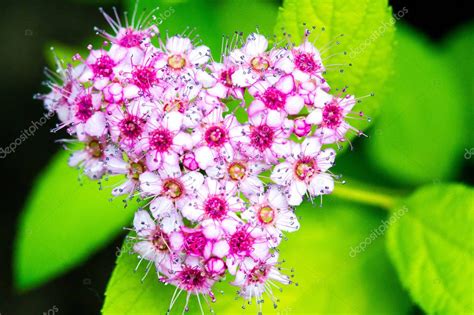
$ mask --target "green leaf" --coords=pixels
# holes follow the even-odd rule
[[[474,298],[473,286],[474,272],[473,257],[474,251],[473,238],[474,216],[474,189],[459,184],[442,184],[422,187],[402,203],[407,210],[404,216],[393,217],[394,221],[388,232],[387,241],[390,256],[398,272],[403,284],[409,291],[413,299],[429,314],[472,314],[474,310],[473,302]]]
[[[338,88],[349,86],[348,92],[357,96],[364,96],[374,92],[377,97],[367,100],[355,107],[355,111],[362,111],[372,118],[377,115],[380,103],[387,88],[386,82],[390,75],[392,70],[394,26],[396,19],[391,15],[392,11],[386,0],[285,0],[283,6],[280,10],[275,31],[276,36],[281,36],[283,29],[290,34],[292,39],[296,44],[300,43],[306,28],[316,27],[309,39],[315,41],[315,46],[321,50],[323,59],[324,65],[352,64],[352,67],[330,66],[326,77],[331,87]],[[363,130],[368,126],[368,122],[364,120],[350,122],[356,127]],[[340,73],[340,69],[344,69],[345,73]],[[336,40],[341,45],[335,45]],[[345,36],[338,38],[341,33]],[[406,14],[402,12],[398,15]],[[325,27],[325,31],[320,30]],[[345,51],[347,55],[341,53]]]
[[[241,31],[247,34],[251,32],[255,32],[257,25],[262,33],[271,33],[277,14],[277,7],[276,2],[260,0],[247,0],[233,1],[229,0],[215,1],[195,1],[143,0],[139,4],[139,10],[160,7],[160,10],[155,13],[158,22],[162,22],[159,26],[161,33],[168,32],[170,36],[181,33],[188,27],[191,29],[196,28],[193,34],[198,34],[202,40],[202,44],[211,48],[212,54],[218,61],[221,51],[222,35],[231,35],[236,31]],[[130,12],[134,8],[136,1],[132,0],[126,0]]]
[[[408,297],[403,291],[385,253],[383,236],[373,240],[367,247],[364,252],[351,254],[352,249],[372,234],[374,229],[382,224],[383,215],[373,209],[342,202],[327,198],[323,209],[307,203],[296,210],[302,217],[301,221],[302,227],[300,231],[288,235],[290,239],[282,244],[280,259],[286,260],[282,267],[295,268],[295,280],[299,285],[292,285],[284,288],[282,293],[276,295],[281,299],[278,308],[274,310],[269,300],[264,303],[263,314],[286,313],[306,313],[310,310],[315,313],[386,314],[406,314],[411,307]],[[162,285],[158,281],[155,273],[151,270],[143,284],[139,281],[143,277],[145,262],[136,273],[133,273],[138,261],[137,256],[126,253],[131,247],[130,242],[125,242],[123,253],[118,259],[117,264],[107,288],[105,304],[102,311],[104,315],[119,314],[165,314],[175,287]],[[243,312],[241,308],[243,303],[241,299],[235,300],[236,288],[224,283],[218,283],[216,290],[217,302],[212,305],[217,314],[231,314]],[[194,296],[190,304],[190,314],[201,314]],[[173,313],[181,312],[184,305],[183,294],[173,309]],[[247,314],[255,314],[256,306],[247,306]],[[218,290],[223,290],[225,294],[220,294]]]
[[[393,92],[384,102],[382,112],[374,128],[373,137],[368,143],[369,155],[371,162],[378,166],[389,176],[399,181],[411,184],[417,184],[431,182],[437,182],[454,176],[464,153],[463,140],[465,129],[463,97],[455,78],[454,69],[441,55],[435,48],[422,37],[405,27],[400,27],[397,33],[398,45],[398,55],[396,62],[397,73],[388,84],[393,87]]]
[[[470,127],[466,134],[464,153],[464,157],[474,163],[474,154],[473,137],[474,131],[472,125],[472,121],[474,121],[474,80],[473,76],[474,70],[474,58],[472,58],[472,53],[474,50],[474,24],[472,22],[461,27],[450,35],[445,41],[443,45],[445,49],[445,56],[451,63],[451,67],[456,73],[457,83],[466,99],[464,103],[465,119],[465,124]]]
[[[21,290],[31,289],[67,271],[82,262],[93,253],[121,232],[123,226],[128,225],[134,209],[124,208],[122,199],[118,198],[112,202],[108,201],[111,195],[111,188],[100,190],[97,183],[84,178],[82,187],[78,181],[78,170],[69,167],[67,161],[69,154],[60,151],[54,158],[35,183],[22,213],[15,245],[14,260],[14,275],[16,287]],[[107,187],[117,184],[118,177],[103,183]]]

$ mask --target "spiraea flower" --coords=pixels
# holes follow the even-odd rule
[[[100,48],[90,46],[87,56],[76,55],[68,66],[59,61],[57,75],[51,76],[50,92],[40,97],[49,111],[56,113],[60,122],[56,129],[64,128],[73,139],[64,142],[80,142],[84,146],[73,153],[68,163],[96,181],[111,176],[122,178],[111,191],[114,196],[139,197],[145,204],[135,214],[131,239],[140,264],[146,262],[146,274],[155,267],[158,281],[175,286],[176,290],[170,303],[171,310],[181,293],[185,291],[186,309],[192,296],[202,297],[206,303],[216,300],[213,291],[215,282],[231,279],[229,283],[237,287],[240,296],[259,305],[267,298],[276,305],[277,299],[271,289],[292,283],[280,266],[278,248],[287,233],[298,231],[300,223],[293,207],[301,204],[307,195],[309,200],[333,192],[336,176],[329,170],[335,163],[336,151],[327,145],[346,142],[348,132],[362,134],[347,121],[362,115],[352,111],[358,100],[353,95],[333,95],[324,77],[326,69],[316,43],[309,42],[307,31],[302,43],[270,46],[266,37],[254,32],[245,39],[238,32],[231,39],[225,37],[219,60],[214,60],[209,48],[185,33],[161,39],[158,27],[154,25],[152,13],[130,23],[124,23],[103,12],[112,31],[97,29],[97,33],[106,40]]]

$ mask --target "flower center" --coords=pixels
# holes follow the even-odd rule
[[[323,112],[323,125],[328,127],[331,128],[337,128],[340,124],[342,121],[342,109],[337,103],[333,101],[325,106]]]
[[[308,158],[304,158],[299,160],[296,164],[294,172],[296,177],[301,180],[303,181],[307,181],[311,179],[317,172],[318,171],[315,159]]]
[[[250,63],[251,63],[252,68],[256,71],[261,72],[267,70],[269,67],[269,62],[266,58],[259,56],[252,58]]]
[[[249,274],[248,281],[252,283],[264,283],[266,279],[269,270],[270,269],[265,266],[259,265],[261,266],[256,266],[251,270]]]
[[[76,102],[77,108],[76,115],[75,113],[76,118],[83,122],[87,121],[92,115],[93,114],[93,110],[92,99],[91,95],[82,95],[84,96],[80,96]]]
[[[151,241],[153,245],[158,251],[162,251],[165,252],[169,251],[169,245],[168,247],[169,242],[169,238],[167,234],[163,232],[160,228],[157,227],[155,231],[153,232]]]
[[[101,57],[96,60],[95,64],[90,65],[95,76],[104,77],[110,77],[113,73],[113,67],[115,66],[115,62],[107,55],[102,55]]]
[[[197,256],[201,256],[203,252],[205,246],[207,242],[207,240],[203,233],[200,231],[195,231],[197,232],[192,232],[186,235],[185,237],[184,246],[187,253],[188,254]]]
[[[229,241],[230,252],[237,255],[244,256],[250,253],[252,250],[254,242],[254,239],[248,232],[244,230],[240,230],[240,231],[235,232],[231,237]]]
[[[131,115],[129,115],[119,123],[119,128],[123,137],[130,139],[135,139],[139,137],[141,135],[142,131],[142,122],[138,117]]]
[[[183,195],[184,189],[183,185],[176,179],[171,178],[164,180],[162,187],[162,193],[172,199],[177,199]]]
[[[172,135],[170,131],[166,129],[159,129],[157,130],[156,130],[151,133],[149,143],[150,141],[150,146],[155,150],[159,152],[164,152],[168,151],[171,145],[173,140]]]
[[[180,55],[171,55],[168,59],[168,65],[172,68],[176,70],[178,70],[184,68],[186,64],[186,60]]]
[[[302,53],[297,53],[295,57],[295,64],[298,69],[304,72],[308,73],[312,73],[318,71],[320,68],[320,66],[314,59],[311,54],[300,52]]]
[[[186,106],[185,102],[179,99],[175,99],[171,101],[165,103],[164,107],[164,111],[166,112],[170,112],[174,111],[184,113]]]
[[[179,285],[184,289],[190,292],[194,292],[196,290],[204,287],[206,283],[206,273],[202,270],[197,267],[186,266],[179,272],[178,277],[180,281]]]
[[[267,125],[259,125],[261,126],[254,127],[251,132],[250,136],[251,142],[252,145],[260,151],[262,152],[266,149],[270,148],[273,142],[274,134],[274,132],[272,128]]]
[[[243,179],[246,175],[246,169],[247,171],[246,165],[240,162],[233,162],[228,168],[228,172],[229,176],[232,180],[239,181]]]
[[[264,206],[263,208],[262,206],[258,212],[258,219],[261,223],[268,224],[272,223],[275,217],[275,213],[273,209],[269,206]]]
[[[219,197],[215,196],[214,196],[207,199],[204,205],[204,210],[209,217],[213,219],[220,219],[224,217],[226,215],[227,211],[227,202],[223,199]]]
[[[127,48],[136,47],[140,45],[143,39],[143,35],[139,33],[129,29],[130,30],[126,30],[125,34],[118,42],[119,45]]]
[[[137,180],[138,180],[140,175],[145,172],[145,168],[146,169],[144,164],[140,162],[131,162],[129,166],[129,174],[132,179]]]
[[[145,67],[137,66],[132,72],[133,80],[136,86],[137,86],[142,90],[147,90],[153,86],[156,82],[157,81],[156,74],[156,70],[152,67]]]
[[[232,68],[230,68],[226,70],[222,72],[221,71],[220,79],[226,87],[232,87],[233,85],[232,78],[232,74],[236,71]]]
[[[215,147],[219,147],[223,145],[226,142],[227,138],[227,130],[219,126],[212,126],[207,129],[205,133],[205,139],[207,143],[211,146]]]
[[[103,148],[101,144],[98,140],[92,140],[87,144],[86,148],[87,152],[93,157],[95,158],[99,158],[103,156]]]
[[[267,108],[275,110],[277,109],[281,109],[284,107],[286,99],[286,95],[274,87],[269,87],[264,93],[262,96],[262,100]]]

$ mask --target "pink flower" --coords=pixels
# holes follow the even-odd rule
[[[275,247],[280,243],[282,236],[282,231],[289,232],[293,232],[299,229],[299,224],[296,216],[288,204],[285,193],[281,187],[270,186],[265,194],[253,195],[250,197],[251,205],[247,210],[242,213],[242,218],[246,219],[249,222],[254,222],[255,226],[264,230],[268,234],[268,238],[271,246]]]
[[[195,146],[194,152],[196,161],[201,169],[206,169],[211,166],[214,166],[221,159],[228,161],[232,160],[235,154],[235,149],[239,144],[248,140],[244,135],[246,128],[239,123],[234,115],[230,114],[223,118],[222,115],[223,109],[219,106],[201,120],[200,127],[194,130],[193,135]]]
[[[191,149],[192,145],[191,136],[187,133],[181,130],[183,119],[182,114],[177,112],[169,112],[162,117],[159,115],[155,115],[149,119],[145,127],[145,132],[135,151],[138,154],[142,153],[146,155],[147,168],[151,170],[155,170],[168,167],[175,168],[179,162],[179,155],[185,150]]]
[[[346,119],[356,103],[356,101],[353,96],[349,95],[343,98],[334,97],[327,94],[315,100],[314,109],[307,117],[307,122],[315,125],[319,125],[319,127],[315,133],[315,136],[319,137],[322,144],[330,144],[345,141],[345,135],[349,130],[353,130],[359,136],[361,132],[347,123],[345,119]],[[361,115],[361,113],[357,113],[357,115]]]
[[[288,115],[298,115],[304,106],[304,99],[300,95],[296,94],[296,87],[292,75],[285,75],[280,78],[273,86],[267,81],[261,81],[252,86],[249,90],[250,93],[255,96],[255,100],[250,105],[248,109],[248,113],[250,117],[264,113],[267,115],[267,122],[271,127],[280,126]]]
[[[188,172],[183,174],[179,168],[165,168],[161,169],[156,173],[147,171],[139,176],[141,190],[145,196],[150,196],[154,198],[150,205],[150,209],[155,217],[161,217],[166,215],[175,214],[174,210],[177,208],[180,209],[187,203],[194,199],[198,189],[203,185],[204,179],[203,175],[197,172]]]
[[[333,149],[320,150],[322,145],[317,137],[309,137],[304,140],[302,144],[291,142],[291,151],[285,155],[285,161],[275,166],[271,175],[271,179],[277,184],[288,187],[287,196],[289,204],[293,206],[301,204],[303,196],[308,192],[310,197],[318,196],[332,192],[334,185],[334,181],[331,176],[325,172],[333,165],[336,153]]]
[[[264,189],[264,185],[257,175],[269,169],[270,165],[261,162],[257,162],[241,156],[235,156],[233,160],[229,161],[222,161],[214,166],[208,167],[206,170],[207,175],[216,179],[223,179],[234,186],[247,197],[257,194],[263,193]]]
[[[203,221],[209,219],[220,222],[228,218],[238,219],[235,213],[240,212],[245,208],[242,200],[236,196],[235,186],[209,178],[206,178],[204,183],[198,190],[196,198],[188,202],[180,209],[183,216],[192,221]]]
[[[246,134],[248,140],[241,143],[240,147],[243,154],[252,159],[259,161],[263,161],[268,164],[275,164],[278,160],[286,150],[288,143],[287,139],[291,133],[292,129],[292,122],[286,119],[282,123],[280,126],[273,126],[268,117],[261,113],[252,117],[250,123],[249,130]]]
[[[252,85],[260,79],[267,78],[276,72],[274,68],[280,61],[285,60],[287,53],[285,50],[273,50],[268,53],[266,51],[268,47],[268,41],[263,35],[252,33],[247,38],[245,43],[241,49],[236,49],[230,53],[230,60],[240,67],[231,74],[231,80],[233,84],[239,87],[248,87]]]
[[[255,299],[257,304],[264,300],[263,295],[267,294],[276,307],[276,300],[272,288],[279,289],[278,283],[284,284],[286,285],[291,283],[290,278],[279,271],[278,262],[278,253],[271,253],[261,259],[257,260],[250,258],[245,258],[235,275],[235,279],[231,284],[240,287],[239,295],[248,300]]]
[[[174,258],[173,252],[171,251],[169,237],[170,233],[176,230],[180,223],[170,218],[164,218],[157,222],[152,219],[147,211],[139,210],[135,213],[134,222],[134,229],[137,234],[138,242],[134,244],[133,249],[141,258],[152,262],[163,269],[171,268]]]

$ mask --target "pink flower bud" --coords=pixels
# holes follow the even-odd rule
[[[208,259],[205,265],[206,272],[210,275],[213,276],[221,276],[225,273],[226,269],[226,265],[225,263],[222,259],[215,257],[211,257],[213,258]]]
[[[198,169],[199,167],[197,161],[195,160],[195,156],[193,152],[188,152],[184,155],[183,160],[183,165],[189,170],[194,171]]]
[[[299,137],[303,137],[307,135],[308,135],[311,130],[311,125],[307,123],[304,117],[299,117],[294,120],[294,134],[298,136]]]

